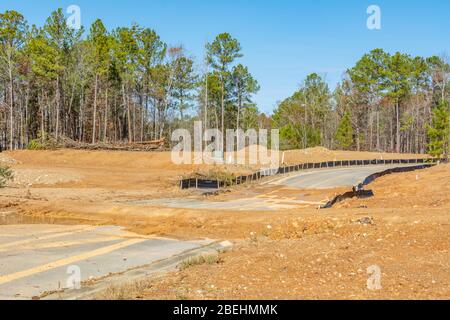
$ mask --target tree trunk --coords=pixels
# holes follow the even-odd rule
[[[55,138],[58,143],[59,140],[59,127],[60,109],[60,93],[59,80],[59,76],[57,76],[56,83],[56,117],[55,134]]]
[[[140,114],[141,112],[140,131],[140,142],[143,142],[144,138],[144,109],[145,111],[144,104],[144,99],[145,98],[141,97],[141,107]]]
[[[204,127],[205,131],[207,130],[208,126],[207,120],[208,118],[208,76],[206,72],[206,77],[205,97],[204,117]]]
[[[358,126],[356,129],[356,137],[357,147],[357,151],[359,152],[361,148],[360,147],[360,130]]]
[[[129,102],[126,96],[125,84],[122,84],[123,98],[124,107],[126,107],[127,113],[128,131],[128,138],[130,144],[132,141],[132,133],[131,118],[131,114],[130,109]]]
[[[369,114],[369,146],[368,150],[371,151],[372,151],[373,145],[373,114],[371,111]]]
[[[21,99],[20,102],[20,112],[19,129],[19,149],[23,148],[24,142],[24,117],[23,113],[24,109],[22,103],[23,103]]]
[[[113,107],[114,111],[114,115],[113,119],[114,127],[114,140],[116,143],[117,139],[117,102],[115,94],[114,97],[113,101],[114,105]]]
[[[27,91],[25,99],[25,142],[28,146],[30,134],[29,129],[28,121],[29,117],[29,98],[30,90],[29,85],[28,83]]]
[[[71,136],[75,135],[74,132],[72,124],[71,116],[72,112],[73,102],[75,94],[75,81],[72,86],[71,96],[70,99],[68,111],[65,116],[65,120],[66,134],[70,134]],[[70,128],[69,132],[68,132],[67,128]]]
[[[180,98],[180,119],[183,123],[184,118],[183,109],[184,102],[183,98]],[[180,94],[181,97],[184,95]]]
[[[41,143],[43,143],[45,138],[45,134],[44,119],[44,96],[43,91],[40,97],[38,95],[38,100],[40,105],[41,117],[41,121],[40,126],[41,124],[41,130],[40,134],[41,138]]]
[[[239,138],[240,120],[241,107],[242,101],[241,94],[239,94],[238,101],[237,121],[237,127],[236,125],[237,132],[236,130],[237,140],[237,146],[236,150],[239,151],[238,149],[239,147],[239,142],[240,136]]]
[[[80,142],[83,142],[84,140],[84,116],[85,110],[84,112],[85,104],[85,100],[84,91],[82,90],[80,94],[80,123],[79,138]]]
[[[397,98],[396,105],[396,152],[399,153],[400,153],[401,149],[400,134],[400,105],[398,100]]]
[[[105,99],[105,113],[104,126],[104,130],[103,141],[106,142],[107,140],[107,131],[108,113],[108,87],[106,88]]]
[[[222,80],[221,100],[221,126],[222,138],[220,151],[223,152],[224,150],[224,140],[223,140],[225,136],[224,131],[224,113],[225,115],[224,108],[224,80]]]
[[[13,150],[14,130],[14,114],[13,116],[14,108],[14,92],[13,83],[12,64],[11,57],[9,57],[9,84],[10,90],[9,94],[10,98],[10,144],[10,150]]]
[[[380,151],[380,119],[379,110],[379,106],[377,106],[376,116],[377,118],[376,122],[377,127],[376,132],[377,136],[376,147],[377,151]]]
[[[94,98],[94,103],[93,118],[92,137],[92,144],[95,144],[96,140],[96,123],[97,105],[97,101],[98,83],[98,75],[96,75],[95,79]]]
[[[133,128],[133,141],[136,141],[136,130],[137,132],[136,127],[136,105],[133,100],[132,102],[133,110],[132,126]]]

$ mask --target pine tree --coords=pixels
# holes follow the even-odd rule
[[[9,99],[8,103],[9,103],[10,149],[13,149],[14,137],[14,121],[15,101],[14,82],[17,66],[18,55],[23,45],[28,28],[24,17],[19,13],[15,11],[5,11],[4,13],[0,13],[0,74],[1,72],[0,80],[5,79],[9,86],[8,91]]]
[[[349,112],[345,112],[345,113],[341,121],[337,130],[336,137],[337,142],[339,146],[345,149],[347,149],[352,146],[353,142],[353,131],[351,123],[350,114]]]
[[[92,133],[92,142],[94,145],[96,141],[97,115],[98,93],[102,78],[105,78],[110,66],[110,59],[111,39],[103,23],[99,18],[91,25],[90,34],[88,38],[91,44],[91,57],[94,68],[94,76],[95,80],[94,91],[93,112]],[[105,114],[107,110],[107,105],[105,105]],[[106,96],[108,87],[106,83]],[[107,95],[105,101],[107,102]]]
[[[432,122],[431,126],[428,126],[428,135],[430,142],[428,145],[429,154],[435,157],[448,156],[449,152],[450,144],[450,110],[449,105],[447,101],[443,100],[439,105],[434,108]]]
[[[70,57],[75,44],[79,42],[84,31],[83,28],[76,30],[68,26],[62,9],[60,8],[52,12],[42,29],[44,37],[46,38],[47,44],[51,46],[55,54],[53,68],[56,72],[56,79],[54,79],[54,109],[55,113],[54,120],[54,130],[53,132],[57,141],[58,141],[62,125],[60,118],[66,112],[64,102],[64,86],[67,79],[67,72],[70,61]]]
[[[183,56],[179,56],[174,62],[174,78],[172,86],[172,97],[176,100],[175,104],[180,114],[180,120],[183,121],[184,119],[184,112],[192,106],[191,102],[194,98],[193,91],[197,85],[197,77],[194,70],[194,61],[190,58]]]
[[[233,38],[229,33],[223,33],[218,35],[212,43],[208,43],[206,47],[207,50],[208,62],[220,76],[221,84],[221,131],[225,132],[225,109],[226,83],[229,79],[230,75],[229,66],[238,58],[242,58],[241,50],[241,46],[238,40]]]
[[[247,67],[246,67],[241,64],[239,64],[232,69],[231,78],[231,86],[233,93],[234,99],[234,103],[237,107],[237,122],[236,127],[237,129],[241,128],[241,114],[246,108],[250,108],[255,106],[252,100],[252,95],[256,93],[261,89],[258,83],[249,72]]]

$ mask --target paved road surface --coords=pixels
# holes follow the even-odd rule
[[[124,231],[119,227],[62,226],[54,225],[0,225],[0,299],[30,299],[45,292],[67,287],[68,277],[79,269],[82,281],[124,271],[174,256],[210,243],[208,240],[198,241],[180,241],[169,239],[144,237]]]
[[[128,202],[128,204],[137,205],[162,206],[172,208],[197,209],[203,209],[212,210],[216,209],[221,210],[244,211],[274,211],[282,209],[293,209],[303,205],[318,205],[323,203],[315,202],[314,203],[287,197],[280,198],[263,194],[261,195],[246,198],[234,199],[230,199],[226,201],[213,201],[201,199],[185,198],[174,198],[150,200],[136,201]]]
[[[255,196],[233,199],[229,199],[226,201],[214,201],[209,199],[193,198],[181,198],[157,199],[127,202],[128,204],[135,205],[162,206],[173,208],[200,209],[244,211],[274,211],[284,209],[290,209],[308,206],[317,206],[325,204],[329,201],[328,195],[324,193],[323,199],[312,201],[302,198],[300,193],[297,197],[292,197],[280,195],[275,196],[263,193]],[[411,166],[416,166],[416,164],[412,165],[396,164],[398,165],[381,165],[358,167],[353,167],[330,169],[314,169],[293,174],[287,177],[274,177],[273,180],[266,182],[267,185],[277,185],[297,189],[315,189],[322,190],[331,189],[339,187],[348,187],[349,189],[361,182],[367,177],[375,173],[381,172],[391,168]]]
[[[359,167],[340,168],[332,169],[323,169],[304,172],[272,182],[272,184],[281,185],[302,189],[328,189],[340,187],[352,187],[363,181],[367,177],[375,173],[381,172],[393,168],[412,166],[416,166],[416,164],[412,165],[400,165],[382,165]]]

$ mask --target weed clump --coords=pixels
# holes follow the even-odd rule
[[[218,254],[216,253],[214,254],[202,255],[193,257],[185,260],[179,266],[180,270],[184,270],[191,267],[198,265],[205,265],[203,264],[209,265],[216,264],[220,263],[220,259]]]
[[[0,188],[2,188],[6,186],[7,182],[8,182],[14,179],[12,170],[8,167],[4,167],[0,166]]]

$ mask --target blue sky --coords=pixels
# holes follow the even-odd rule
[[[262,89],[255,98],[261,110],[269,114],[279,101],[291,95],[309,73],[316,72],[324,75],[331,88],[335,88],[345,70],[353,65],[364,53],[379,47],[391,52],[399,51],[415,55],[429,56],[450,53],[450,23],[448,17],[450,10],[450,1],[446,0],[256,0],[130,0],[123,1],[83,0],[59,1],[55,0],[1,0],[0,10],[13,9],[21,12],[31,24],[42,25],[50,12],[59,7],[65,9],[73,3],[81,8],[82,25],[88,26],[95,18],[101,18],[108,28],[130,25],[134,22],[154,29],[170,45],[182,44],[190,55],[196,58],[199,64],[203,60],[205,42],[210,41],[220,32],[229,32],[241,42],[244,56],[240,61],[247,66],[260,83]],[[382,30],[371,30],[366,28],[367,8],[371,4],[379,5],[382,13]]]

